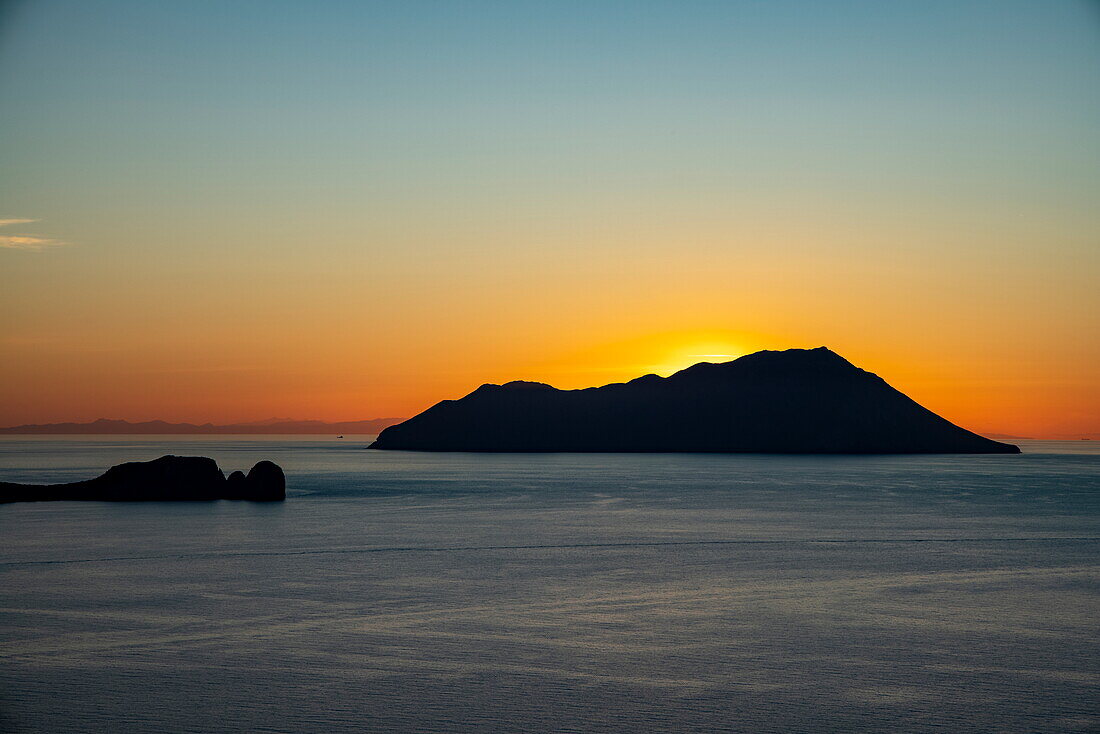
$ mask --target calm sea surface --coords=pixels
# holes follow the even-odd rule
[[[364,451],[364,437],[213,437],[0,438],[0,480],[50,482],[93,477],[112,464],[173,454],[214,456],[226,472],[270,458],[288,470],[288,501],[277,506],[230,502],[157,504],[61,503],[0,505],[0,731],[29,732],[550,732],[1100,731],[1100,442],[1023,442],[1020,456],[820,457],[689,455],[473,455]]]

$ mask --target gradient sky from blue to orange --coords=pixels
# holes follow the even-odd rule
[[[673,368],[703,354],[826,344],[953,420],[979,430],[1039,436],[1100,431],[1100,9],[1090,2],[407,2],[22,2],[0,10],[0,424],[120,417],[228,421],[283,415],[337,419],[408,414],[487,382],[526,377],[574,388]]]

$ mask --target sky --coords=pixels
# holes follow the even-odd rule
[[[567,388],[597,385],[764,349],[828,346],[940,414],[973,430],[1036,437],[1100,433],[1100,4],[1084,0],[531,2],[376,2],[0,0],[0,425],[109,418],[229,422],[280,416],[337,420],[406,416],[486,383],[528,378]]]

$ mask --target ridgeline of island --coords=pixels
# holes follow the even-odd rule
[[[227,478],[214,460],[206,457],[188,457],[167,455],[151,461],[126,463],[114,466],[95,479],[60,484],[42,485],[0,482],[0,503],[54,501],[210,501],[223,499],[268,502],[285,500],[285,476],[281,467],[270,461],[260,461],[246,474],[235,470]]]
[[[481,452],[675,452],[860,454],[951,453],[998,454],[1020,453],[1017,446],[985,438],[958,426],[924,408],[874,374],[858,368],[828,348],[757,352],[726,363],[700,363],[664,378],[651,374],[627,382],[576,390],[561,390],[542,383],[520,381],[483,385],[460,400],[444,400],[412,418],[383,430],[370,449]]]

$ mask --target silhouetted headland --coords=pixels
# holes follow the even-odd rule
[[[560,390],[541,383],[519,381],[484,385],[460,400],[444,400],[411,419],[383,430],[370,448],[433,451],[512,452],[734,452],[860,454],[913,453],[1019,453],[1019,447],[981,437],[925,409],[875,375],[860,369],[825,347],[810,350],[762,351],[723,364],[700,363],[665,378],[651,374],[627,382],[579,390]]]
[[[211,458],[167,455],[148,462],[131,462],[114,466],[100,476],[93,479],[63,484],[39,485],[0,482],[0,502],[79,500],[88,501],[208,501],[224,499],[258,501],[281,501],[285,499],[285,478],[281,467],[269,461],[258,462],[246,475],[238,471],[233,472],[227,480],[216,462]]]

